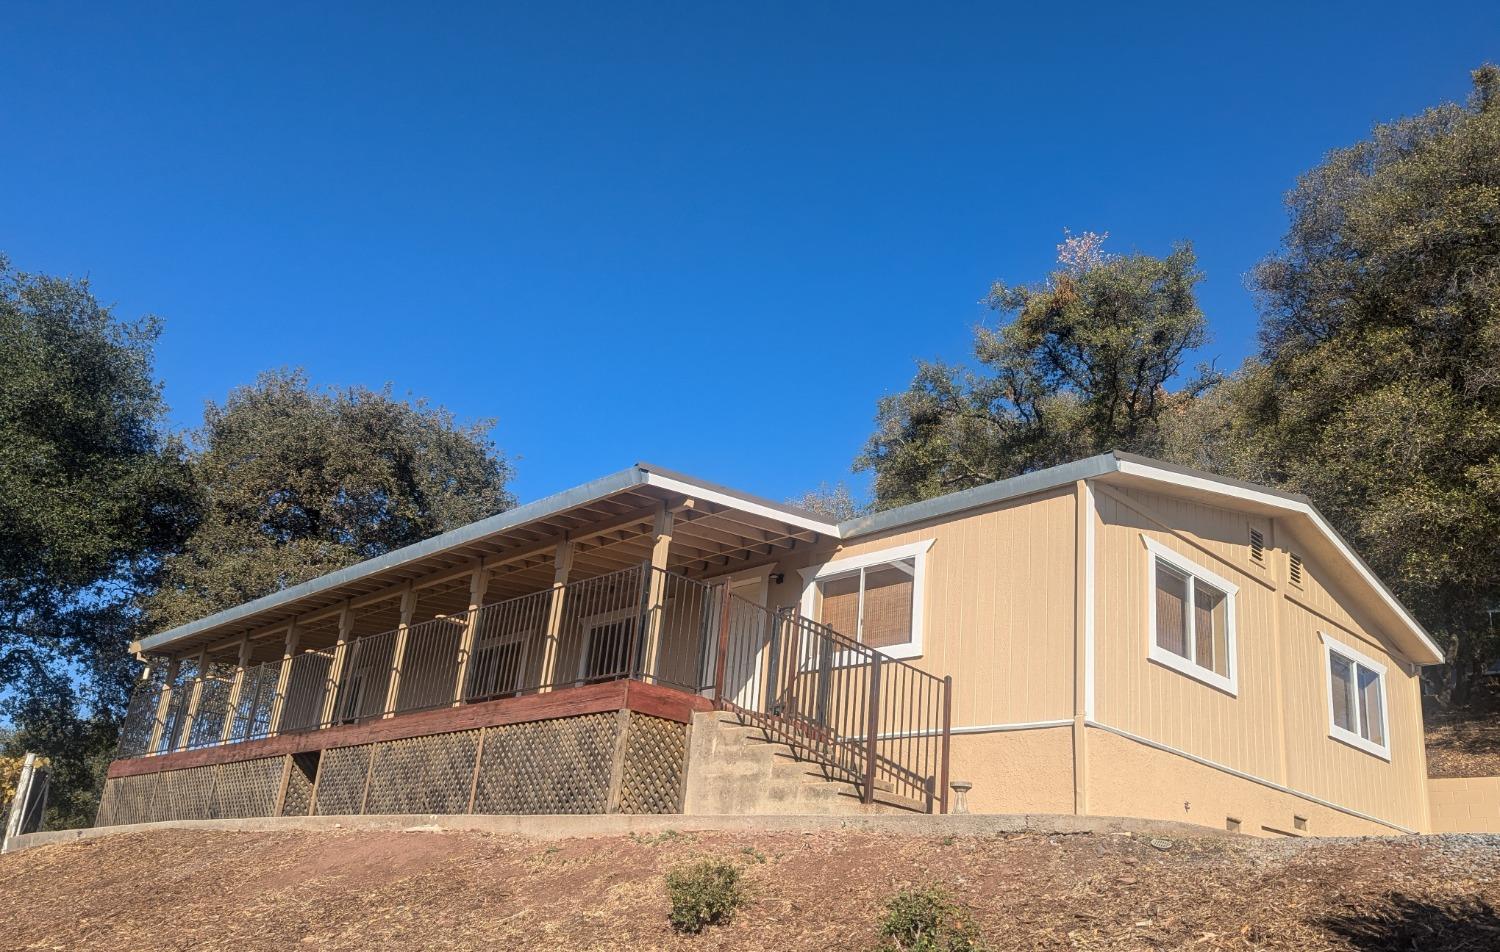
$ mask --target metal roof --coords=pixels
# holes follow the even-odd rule
[[[1205,473],[1125,452],[1115,451],[833,524],[817,514],[643,462],[598,479],[143,639],[132,649],[148,653],[207,632],[244,624],[383,573],[389,573],[563,514],[569,510],[636,489],[693,495],[736,510],[844,541],[946,518],[970,510],[1085,480],[1143,481],[1259,509],[1294,515],[1305,521],[1364,581],[1386,614],[1415,637],[1415,659],[1425,651],[1432,660],[1442,660],[1442,653],[1431,637],[1305,496]]]

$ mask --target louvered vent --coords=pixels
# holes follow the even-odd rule
[[[1303,585],[1303,562],[1301,556],[1295,553],[1291,553],[1289,557],[1289,575],[1291,583],[1299,587]]]
[[[1250,532],[1250,553],[1252,561],[1258,564],[1264,564],[1264,537],[1260,530],[1251,527]]]

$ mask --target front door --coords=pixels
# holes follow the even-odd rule
[[[729,589],[736,602],[732,609],[729,649],[725,664],[725,698],[735,704],[748,709],[757,709],[765,654],[770,627],[764,608],[768,593],[768,578],[764,572],[753,576],[730,580]],[[718,632],[716,627],[710,631],[704,696],[713,697],[713,676],[717,669]],[[718,619],[723,606],[715,604],[712,617]],[[715,602],[719,598],[724,589],[716,586]]]

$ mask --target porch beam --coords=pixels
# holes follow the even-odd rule
[[[558,544],[554,560],[554,575],[543,642],[543,652],[540,676],[540,692],[552,692],[555,680],[558,660],[566,590],[574,559],[574,544],[566,540]]]
[[[714,525],[713,521],[717,516],[704,513],[694,513],[681,520],[682,524],[677,527],[680,535],[685,533],[719,543],[739,547],[750,545],[773,545],[784,548],[793,547],[792,536],[785,533],[770,532],[732,524],[728,527]]]
[[[455,706],[463,704],[464,688],[467,681],[477,637],[477,632],[489,578],[489,572],[482,562],[473,571],[470,581],[469,601],[467,615],[459,649],[459,661],[452,702]]]
[[[748,513],[718,504],[700,501],[699,507],[705,515],[771,535],[797,539],[806,542],[818,542],[824,538],[823,534],[810,530],[775,521],[769,518]]]
[[[350,604],[357,609],[402,596],[407,588],[423,589],[467,576],[481,561],[478,557],[458,566],[448,566],[427,575],[396,583],[374,592],[352,598]],[[565,539],[564,535],[539,538],[520,546],[498,549],[495,555],[483,557],[483,563],[492,571],[551,552]],[[648,522],[654,518],[654,508],[632,510],[607,521],[567,535],[566,540],[576,542],[586,541],[635,524]],[[319,610],[299,617],[299,621],[304,625],[325,621],[338,615],[342,608],[334,607]],[[247,636],[253,641],[261,641],[285,630],[286,621],[250,631]],[[209,646],[210,651],[225,650],[238,644],[241,635]]]
[[[295,620],[285,627],[281,668],[278,673],[278,679],[273,699],[268,734],[273,736],[279,733],[284,711],[292,664],[300,641],[301,629]]]
[[[742,552],[771,556],[777,547],[774,543],[742,539],[734,543],[722,544],[707,539],[695,533],[687,526],[680,524],[674,527],[674,548],[679,554],[688,553],[687,562],[707,561],[729,557]]]
[[[609,571],[637,567],[641,564],[649,547],[641,548],[639,542],[647,537],[640,537],[635,543],[637,549],[633,552],[622,547],[598,548],[587,550],[575,549],[575,565],[581,564],[583,560],[606,567]]]
[[[718,556],[691,560],[681,567],[684,572],[712,573],[714,575],[721,575],[765,564],[772,559],[772,554],[759,552],[749,549],[743,549],[738,551]]]
[[[404,664],[409,632],[415,611],[417,594],[414,586],[410,582],[401,596],[400,618],[396,632],[392,664],[382,716],[389,717],[394,716],[399,696],[401,677]]]

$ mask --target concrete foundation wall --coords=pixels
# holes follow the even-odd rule
[[[1303,836],[1390,835],[1408,832],[1390,824],[1357,816],[1097,728],[1087,730],[1088,757],[1087,784],[1088,812],[1097,815],[1125,815],[1151,819],[1187,822],[1218,829],[1234,829],[1231,819],[1239,821],[1237,832],[1262,836]]]
[[[1428,780],[1431,809],[1432,832],[1489,832],[1500,833],[1500,776],[1472,778],[1434,778]]]

